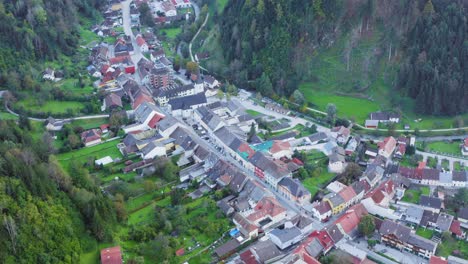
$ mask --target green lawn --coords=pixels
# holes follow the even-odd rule
[[[81,127],[84,129],[88,129],[97,128],[101,125],[103,124],[107,124],[109,122],[108,118],[98,118],[94,119],[81,119],[72,121],[71,125],[74,127]]]
[[[0,120],[6,120],[17,119],[18,117],[10,113],[6,112],[0,112]]]
[[[426,149],[430,151],[432,151],[440,153],[445,153],[457,155],[461,155],[460,146],[461,142],[460,141],[456,141],[454,142],[433,142],[427,143]]]
[[[121,154],[116,145],[120,142],[116,140],[111,141],[94,146],[89,147],[85,147],[80,149],[65,153],[57,155],[58,160],[63,166],[68,165],[71,159],[84,163],[91,157],[95,157],[97,159],[107,156],[109,156],[114,159],[117,158],[122,158]]]
[[[402,201],[410,203],[418,204],[421,195],[429,195],[430,191],[429,187],[425,186],[424,187],[420,187],[420,188],[415,190],[409,189],[405,191],[405,194],[403,198],[402,197]]]
[[[332,93],[325,92],[319,91],[314,91],[310,83],[302,83],[299,88],[304,94],[306,98],[306,100],[314,104],[316,109],[326,112],[326,108],[328,103],[332,103],[336,105],[337,111],[338,116],[353,119],[358,123],[363,124],[365,120],[371,112],[377,111],[381,108],[378,103],[370,101],[366,99],[344,96],[336,95]]]
[[[246,112],[247,113],[254,117],[259,116],[257,115],[261,115],[261,113],[251,109],[247,109]]]
[[[418,227],[416,231],[416,234],[425,238],[430,239],[432,238],[434,231],[432,230],[420,227]]]
[[[160,33],[163,34],[164,34],[170,39],[175,39],[175,37],[181,33],[182,29],[179,27],[175,27],[177,28],[168,28],[160,29]]]
[[[328,172],[325,167],[325,169],[322,169],[322,173],[317,177],[310,177],[302,181],[303,185],[307,189],[311,192],[311,197],[314,197],[317,192],[325,188],[327,183],[336,175]]]
[[[61,89],[70,93],[78,95],[89,95],[94,91],[93,87],[89,85],[84,87],[83,88],[79,87],[78,79],[64,79],[57,84],[59,84]]]
[[[64,114],[70,111],[75,114],[80,112],[84,107],[83,103],[74,101],[46,101],[42,104],[33,98],[27,98],[29,99],[22,100],[17,102],[16,105],[23,108],[31,111],[37,113],[43,112],[44,113],[59,114]]]

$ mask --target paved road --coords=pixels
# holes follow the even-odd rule
[[[195,21],[198,21],[200,14],[200,7],[193,1],[191,1],[192,7],[194,8],[195,16]]]
[[[397,263],[376,253],[371,250],[368,249],[366,244],[353,242],[354,241],[348,241],[347,243],[364,251],[371,257],[383,263],[388,264],[393,264]]]
[[[203,23],[198,30],[192,39],[189,44],[189,49],[191,61],[195,62],[192,52],[192,44],[193,42],[197,37],[203,28],[206,24],[209,18],[210,14],[209,12],[208,12]],[[206,71],[208,71],[200,66],[198,66],[202,69]]]
[[[145,58],[142,53],[139,46],[136,43],[135,37],[133,33],[131,28],[130,9],[130,4],[132,0],[127,0],[123,2],[122,3],[122,9],[123,25],[124,33],[129,36],[131,37],[133,46],[134,48],[134,54],[131,55],[132,60],[134,63],[136,68],[138,67],[137,63],[141,58]]]

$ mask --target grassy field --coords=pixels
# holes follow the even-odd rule
[[[369,113],[379,110],[379,106],[378,103],[370,101],[366,99],[357,98],[337,95],[332,94],[327,92],[315,91],[310,87],[312,87],[310,83],[302,83],[299,88],[304,94],[307,100],[313,104],[314,104],[317,109],[325,112],[328,103],[332,103],[336,105],[337,111],[338,116],[353,119],[361,124],[363,124]]]
[[[57,158],[62,165],[66,167],[68,166],[68,164],[72,159],[82,163],[85,163],[90,157],[94,157],[97,159],[107,156],[109,156],[114,159],[117,158],[121,158],[122,156],[116,145],[120,141],[114,140],[94,146],[88,147],[83,148],[69,152],[57,155]]]
[[[442,153],[446,153],[450,154],[461,155],[460,146],[461,142],[460,141],[457,141],[453,142],[433,142],[427,143],[426,148],[427,150]]]
[[[432,238],[434,231],[432,230],[420,227],[418,227],[416,231],[416,234],[425,238],[430,239]]]
[[[420,199],[420,196],[423,195],[429,195],[430,191],[429,187],[423,186],[425,187],[419,187],[419,189],[413,190],[414,189],[409,189],[405,191],[405,194],[403,198],[402,197],[402,201],[410,203],[418,204]]]
[[[246,112],[247,113],[254,117],[259,116],[257,115],[261,115],[261,113],[251,109],[247,109]]]
[[[71,125],[74,127],[81,127],[86,130],[88,129],[97,128],[101,125],[103,124],[107,124],[109,122],[108,118],[98,118],[94,119],[81,119],[72,121]]]
[[[468,242],[466,241],[456,240],[453,238],[448,239],[450,240],[444,240],[439,244],[436,252],[438,256],[448,257],[450,255],[454,255],[453,252],[455,251],[459,251],[461,256],[458,256],[467,260],[468,256]]]
[[[179,27],[175,28],[166,28],[160,29],[160,33],[167,36],[167,38],[171,39],[175,39],[176,36],[181,33],[182,29]]]
[[[29,99],[19,101],[15,104],[18,106],[36,113],[40,113],[41,112],[46,113],[50,112],[52,114],[64,114],[71,110],[73,113],[77,113],[84,108],[84,104],[80,102],[70,101],[46,101],[42,104],[33,98],[27,98]]]
[[[78,95],[87,95],[91,94],[94,90],[94,88],[93,87],[89,85],[84,87],[83,88],[79,87],[78,79],[66,79],[59,82],[60,88],[65,91]]]
[[[303,185],[307,189],[311,192],[311,197],[314,197],[317,192],[325,188],[327,183],[336,175],[332,173],[330,173],[325,169],[323,169],[321,174],[317,177],[310,177],[302,181]]]
[[[6,120],[17,119],[18,117],[10,113],[6,112],[0,112],[0,120]]]

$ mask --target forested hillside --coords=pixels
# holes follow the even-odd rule
[[[112,201],[102,194],[101,190],[85,168],[78,164],[72,162],[68,171],[64,171],[53,155],[53,141],[47,133],[39,140],[32,139],[27,121],[21,122],[24,130],[17,126],[14,121],[0,121],[0,263],[78,263],[82,251],[89,250],[87,242],[90,235],[101,241],[112,241],[112,228],[117,222],[116,210]]]
[[[466,1],[431,0],[403,1],[365,0],[300,0],[296,1],[250,0],[229,1],[220,20],[221,43],[228,66],[226,77],[242,86],[248,86],[268,95],[288,96],[304,82],[312,83],[311,88],[333,93],[339,92],[373,100],[377,97],[379,102],[387,107],[411,109],[424,114],[458,114],[466,112],[467,96],[466,88],[467,72],[465,68],[467,40]],[[416,103],[408,103],[405,96],[415,99]],[[402,93],[394,93],[398,88]]]
[[[455,2],[450,4],[439,2],[434,6],[429,1],[425,6],[423,15],[418,20],[415,26],[408,34],[404,48],[405,58],[399,73],[399,87],[403,92],[416,99],[416,110],[421,113],[432,114],[459,114],[467,111],[468,99],[468,25],[466,9]]]

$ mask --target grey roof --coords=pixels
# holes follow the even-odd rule
[[[420,224],[422,226],[426,226],[430,223],[434,223],[434,225],[437,221],[438,215],[438,213],[435,213],[429,210],[424,210],[424,211]]]
[[[429,207],[431,208],[440,209],[442,205],[442,201],[440,198],[427,196],[425,195],[421,195],[420,198],[419,204],[423,206]]]
[[[411,229],[405,226],[399,224],[387,219],[381,225],[379,232],[382,235],[392,235],[396,236],[399,240],[404,242],[408,241],[408,239],[411,233]]]
[[[442,183],[452,183],[452,173],[450,172],[440,172],[439,177],[439,181]]]
[[[252,120],[254,120],[254,118],[249,114],[244,114],[239,116],[236,118],[240,121],[238,122],[244,122]]]
[[[370,164],[366,169],[364,172],[364,176],[368,178],[371,183],[377,176],[377,175],[383,176],[385,170],[381,167],[379,166],[374,164]]]
[[[291,138],[295,138],[298,134],[299,133],[295,131],[291,131],[291,132],[286,133],[278,136],[272,137],[268,140],[283,140]]]
[[[468,261],[451,255],[447,258],[449,264],[468,264]]]
[[[267,240],[265,241],[261,241],[255,244],[251,247],[251,250],[255,251],[256,254],[260,263],[264,263],[281,255],[282,255],[281,251],[277,248],[271,240]]]
[[[135,111],[135,119],[141,122],[144,122],[153,111],[158,112],[158,111],[157,107],[153,104],[147,102],[143,102],[142,104],[138,106],[138,107]]]
[[[306,250],[311,256],[315,258],[319,256],[322,252],[324,248],[323,247],[319,240],[316,238],[314,238],[309,245],[306,246]]]
[[[220,257],[224,256],[232,252],[239,247],[240,247],[241,244],[235,239],[232,239],[227,242],[214,250],[216,254]]]
[[[232,191],[237,192],[241,191],[244,186],[247,179],[245,175],[242,173],[236,173],[232,179],[229,185],[229,187]]]
[[[333,206],[334,207],[338,206],[339,205],[344,203],[346,201],[339,195],[335,195],[333,196],[329,199]]]
[[[316,142],[322,140],[327,140],[328,138],[327,134],[323,132],[320,132],[313,134],[308,137],[311,142]]]
[[[439,229],[444,232],[449,230],[452,222],[454,218],[452,215],[444,214],[446,213],[442,213],[438,216],[436,224]]]
[[[234,149],[231,145],[236,139],[239,140],[234,134],[230,132],[230,131],[227,127],[223,127],[219,129],[214,133],[216,137],[225,144],[232,149]]]
[[[200,145],[195,149],[194,154],[194,155],[200,159],[200,160],[204,160],[209,156],[210,152],[211,151],[209,151],[205,148],[202,146]]]
[[[217,205],[220,209],[225,215],[229,215],[232,214],[234,209],[233,209],[224,199],[219,201],[218,200]]]
[[[193,105],[194,106],[200,105],[202,104],[206,104],[207,102],[206,98],[205,93],[199,93],[197,94],[175,98],[169,100],[168,103],[171,107],[172,110],[180,110],[180,109],[184,110],[191,109]]]
[[[457,214],[458,218],[465,219],[467,219],[468,221],[468,208],[464,207],[466,208],[460,208]]]
[[[167,115],[167,116],[158,122],[158,128],[160,131],[164,131],[169,128],[178,123],[178,120],[171,115]]]
[[[339,147],[337,147],[333,149],[332,153],[329,157],[329,161],[330,163],[341,162],[345,162],[345,158],[344,156],[345,154],[343,148]]]
[[[329,227],[327,231],[331,238],[334,242],[335,244],[341,240],[344,237],[343,232],[342,234],[340,230],[335,223],[333,225]]]
[[[140,151],[145,155],[149,153],[154,149],[158,147],[165,147],[159,142],[154,142],[154,141],[149,143]]]
[[[354,191],[357,195],[363,192],[365,192],[366,188],[366,184],[362,181],[358,181],[354,182],[351,186],[352,187]]]
[[[388,120],[391,118],[400,118],[400,115],[396,113],[388,112],[374,112],[370,114],[370,120],[384,120],[382,121]]]
[[[175,139],[176,144],[180,145],[185,139],[188,135],[188,131],[181,127],[178,127],[168,136]]]
[[[154,96],[157,97],[164,97],[171,98],[179,96],[179,94],[183,93],[190,90],[194,89],[194,85],[193,84],[189,84],[187,85],[177,86],[173,87],[173,86],[165,88],[156,89],[154,92]],[[166,68],[161,68],[164,69]]]
[[[416,221],[418,225],[420,223],[424,213],[424,211],[422,208],[414,206],[411,207],[409,207],[406,212],[407,218],[407,220],[409,216],[410,217]]]
[[[464,181],[468,181],[467,177],[468,173],[468,171],[454,171],[452,174],[453,181],[459,181],[463,182]]]
[[[290,193],[296,197],[302,197],[308,195],[310,195],[310,192],[306,189],[304,187],[297,179],[293,179],[288,177],[285,177],[277,184],[280,185],[288,189]]]
[[[214,130],[219,124],[223,123],[222,119],[218,116],[215,113],[205,106],[202,106],[196,109],[196,111],[201,117],[201,121],[207,125],[211,130]]]
[[[263,142],[263,141],[259,136],[255,134],[256,135],[253,135],[250,139],[250,143],[253,144],[259,144]]]
[[[275,229],[270,232],[270,236],[274,236],[278,238],[281,242],[285,243],[294,239],[302,235],[300,229],[294,226],[295,227],[289,228],[279,229]]]
[[[300,229],[303,229],[313,223],[313,220],[311,218],[304,215],[297,215],[294,219],[290,220]]]
[[[409,239],[408,237],[407,243],[432,252],[434,252],[437,247],[437,243],[434,242],[428,239],[422,237],[415,234],[410,234]]]

